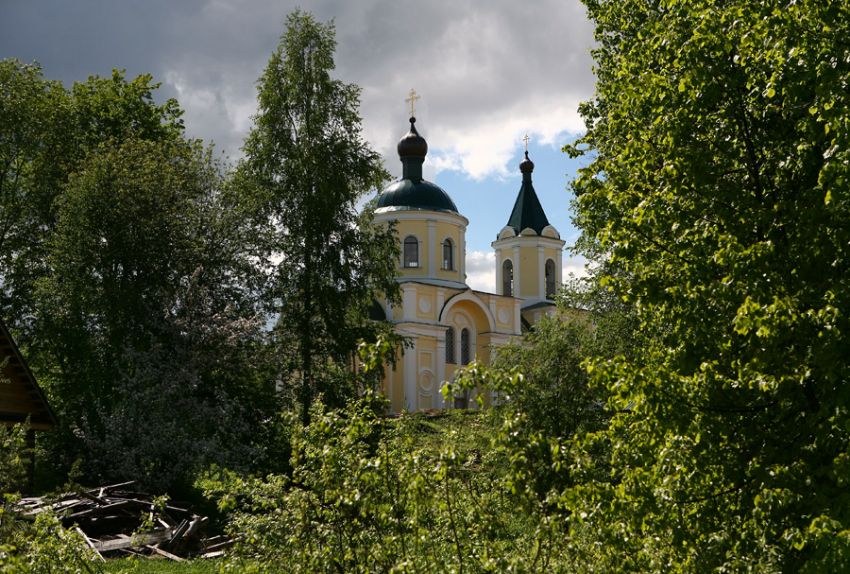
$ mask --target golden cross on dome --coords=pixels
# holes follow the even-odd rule
[[[415,101],[422,98],[413,90],[415,89],[411,89],[408,95],[409,97],[405,99],[405,102],[408,102],[410,106],[410,117],[415,117]]]
[[[528,143],[530,138],[529,137],[527,133],[526,133],[522,139],[524,142],[525,148],[525,152],[528,152]]]

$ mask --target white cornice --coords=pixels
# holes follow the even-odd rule
[[[516,246],[526,247],[542,245],[562,250],[566,242],[564,240],[543,236],[533,235],[535,236],[518,236],[501,239],[492,242],[491,245],[494,249],[498,249]]]
[[[449,223],[460,226],[464,231],[469,222],[467,218],[461,215],[448,212],[443,212],[424,210],[401,210],[378,213],[376,212],[373,219],[375,222],[388,221],[425,221],[430,220]]]

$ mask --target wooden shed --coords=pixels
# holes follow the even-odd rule
[[[20,351],[4,323],[0,320],[0,377],[0,424],[10,425],[24,422],[29,418],[31,430],[48,430],[56,427],[56,418]]]

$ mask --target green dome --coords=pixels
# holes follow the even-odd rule
[[[410,117],[410,130],[400,141],[398,145],[398,152],[403,165],[403,178],[388,186],[377,198],[377,212],[382,212],[400,210],[420,210],[443,211],[458,213],[455,204],[446,192],[438,186],[422,178],[422,167],[427,151],[427,142],[420,136],[415,127],[415,118]]]
[[[402,179],[392,184],[377,197],[377,210],[386,211],[410,209],[416,209],[436,211],[446,211],[457,213],[457,208],[452,200],[445,191],[438,186],[425,180],[413,181],[409,179]]]

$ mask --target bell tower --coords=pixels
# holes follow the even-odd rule
[[[526,148],[524,160],[519,165],[522,176],[522,183],[507,224],[499,233],[496,240],[491,244],[495,251],[496,261],[497,294],[523,298],[522,309],[543,304],[554,304],[554,296],[562,280],[562,253],[565,242],[561,240],[558,231],[549,223],[532,184],[532,174],[535,164],[530,160]]]

